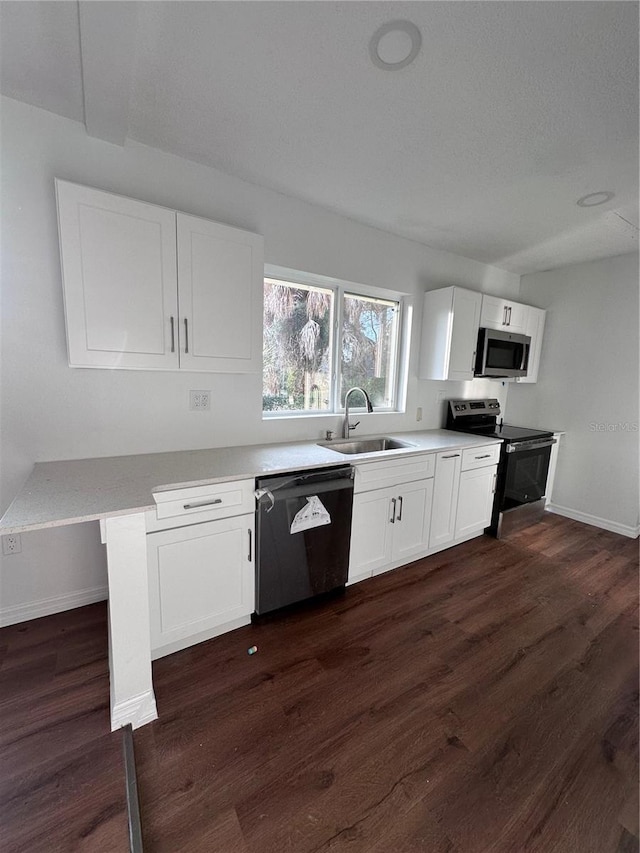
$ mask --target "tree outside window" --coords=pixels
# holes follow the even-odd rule
[[[264,284],[263,412],[331,412],[343,409],[346,390],[357,385],[367,390],[375,408],[392,409],[396,403],[398,337],[399,333],[399,302],[342,291],[338,288],[324,288],[297,282],[266,278]],[[337,387],[332,378],[335,352],[339,352]]]

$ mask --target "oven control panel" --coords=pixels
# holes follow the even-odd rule
[[[493,399],[473,400],[450,400],[449,405],[453,417],[458,417],[476,415],[483,415],[481,414],[496,416],[500,415],[500,405],[498,400],[494,398]]]

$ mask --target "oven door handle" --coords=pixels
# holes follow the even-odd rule
[[[541,449],[556,444],[557,442],[555,438],[548,439],[537,441],[530,441],[520,442],[516,444],[507,444],[505,449],[506,453],[523,452],[525,451]]]

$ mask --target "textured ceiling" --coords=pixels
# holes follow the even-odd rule
[[[527,272],[632,251],[637,247],[638,201],[638,5],[632,2],[225,2],[148,2],[136,4],[137,10],[123,136],[212,166],[409,238],[517,272]],[[0,82],[3,93],[79,121],[86,119],[88,94],[82,88],[82,71],[97,43],[83,38],[82,55],[76,2],[0,2],[2,63]],[[413,65],[390,73],[372,65],[368,51],[370,37],[379,26],[393,19],[410,19],[422,32],[422,50]],[[575,206],[577,198],[602,189],[616,193],[610,202],[592,209]]]

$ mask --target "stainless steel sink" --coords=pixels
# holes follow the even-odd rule
[[[358,454],[389,451],[399,449],[415,447],[415,445],[387,437],[382,437],[378,438],[368,438],[344,440],[333,440],[319,443],[320,446],[330,449],[342,454]]]

